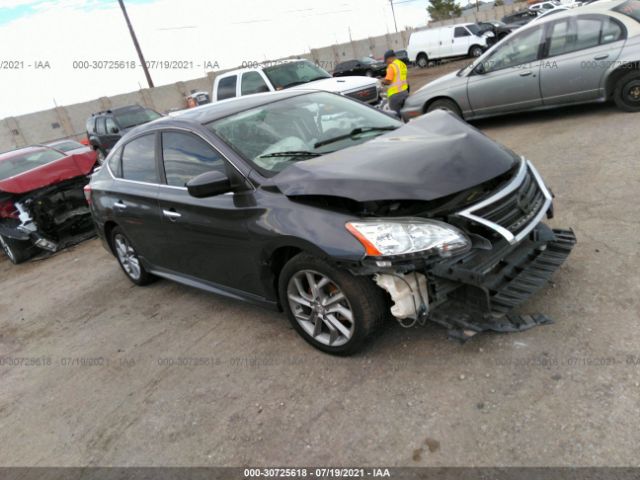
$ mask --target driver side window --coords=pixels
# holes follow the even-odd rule
[[[537,27],[512,38],[499,47],[484,63],[485,72],[491,72],[521,65],[538,60],[540,47],[544,40],[543,37],[544,28]]]

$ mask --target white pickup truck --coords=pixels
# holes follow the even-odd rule
[[[288,89],[314,89],[338,93],[372,105],[380,103],[380,84],[378,80],[363,76],[332,77],[329,73],[307,60],[288,60],[264,64],[251,68],[244,68],[223,73],[215,78],[212,94],[212,101],[216,101],[253,94]]]

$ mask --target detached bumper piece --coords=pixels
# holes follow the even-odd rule
[[[436,291],[444,301],[430,312],[428,319],[448,328],[450,337],[464,341],[483,331],[510,332],[524,331],[538,325],[552,323],[551,319],[541,314],[527,315],[507,314],[513,309],[525,301],[548,282],[553,273],[563,264],[577,241],[572,230],[552,230],[540,223],[532,233],[531,237],[516,245],[488,251],[473,251],[464,257],[440,264],[432,271]]]

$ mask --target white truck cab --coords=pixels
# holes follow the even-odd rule
[[[430,28],[413,32],[410,37],[407,51],[410,60],[422,68],[426,67],[430,61],[443,58],[464,56],[479,57],[488,47],[487,38],[493,34],[489,32],[482,33],[477,24],[471,23],[459,24]]]
[[[253,94],[288,89],[315,89],[337,93],[374,105],[380,102],[380,83],[376,79],[358,76],[333,77],[323,69],[306,60],[286,60],[275,62],[269,62],[250,68],[244,68],[223,73],[215,78],[212,94],[212,101],[216,101]]]

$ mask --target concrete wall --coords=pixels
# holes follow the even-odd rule
[[[93,112],[133,104],[140,104],[162,112],[186,107],[185,97],[193,90],[210,91],[216,75],[225,71],[208,72],[207,76],[173,84],[123,94],[110,97],[103,97],[90,101],[0,120],[0,151],[6,151],[17,147],[67,138],[79,140],[85,137],[85,121]],[[328,71],[332,71],[337,63],[352,58],[367,56],[381,57],[387,49],[406,49],[412,29],[399,32],[349,42],[316,49],[312,49],[310,53],[288,57],[309,59]],[[429,27],[456,23],[462,23],[498,19],[511,12],[525,7],[522,2],[496,7],[484,4],[479,12],[466,10],[462,17],[445,21],[429,23]]]

